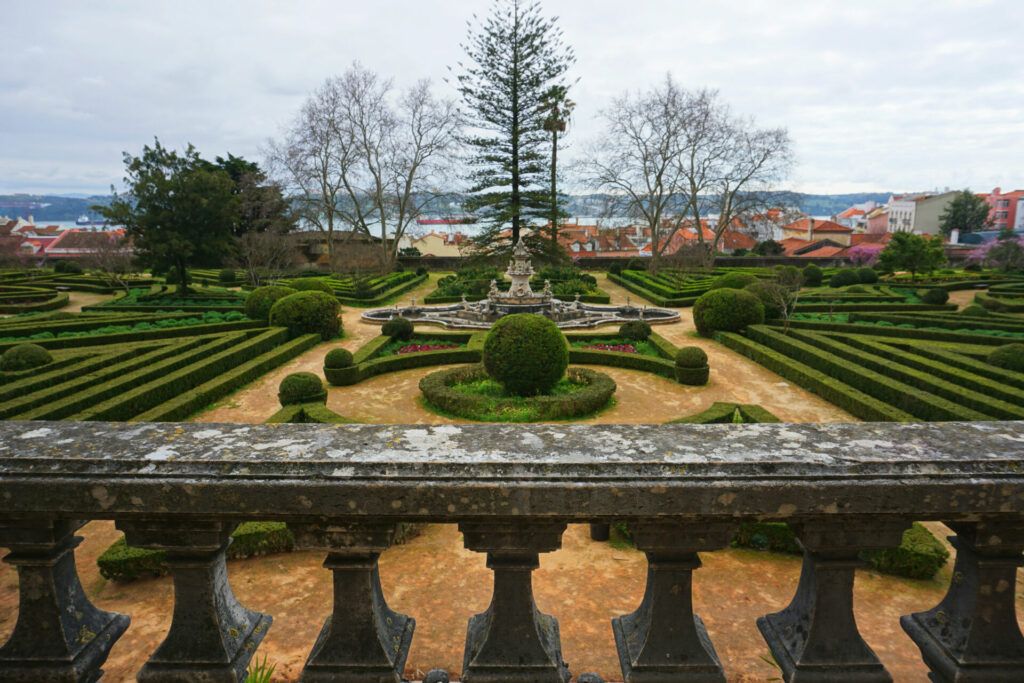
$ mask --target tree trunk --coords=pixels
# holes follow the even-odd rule
[[[177,262],[176,268],[178,272],[178,277],[179,281],[178,290],[179,294],[188,295],[190,291],[187,281],[187,268],[184,260],[179,258]]]
[[[556,260],[559,252],[558,241],[558,224],[559,216],[557,192],[557,163],[558,133],[557,129],[552,131],[552,154],[550,184],[551,184],[551,231],[550,235],[551,243],[551,257],[552,261]]]

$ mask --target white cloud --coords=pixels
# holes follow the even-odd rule
[[[641,0],[627,4],[605,0],[546,0],[547,11],[558,14],[567,39],[578,52],[577,120],[570,140],[577,143],[596,132],[595,112],[622,89],[650,86],[670,70],[685,85],[717,87],[736,110],[767,124],[787,126],[797,145],[800,162],[791,185],[809,191],[900,190],[969,185],[977,189],[1024,184],[1024,60],[1020,59],[1024,6],[1019,0],[860,0],[741,1],[722,3],[670,0]],[[121,151],[136,152],[155,135],[174,147],[193,142],[207,157],[230,152],[258,159],[260,145],[286,122],[312,88],[356,59],[403,84],[430,76],[443,91],[446,68],[460,59],[467,18],[487,12],[488,0],[382,0],[372,3],[313,1],[284,3],[246,1],[147,3],[69,1],[7,4],[4,11],[7,34],[19,36],[0,61],[0,191],[102,191],[121,178]]]

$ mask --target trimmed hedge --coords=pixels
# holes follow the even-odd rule
[[[342,327],[339,315],[340,309],[337,299],[332,295],[317,291],[301,291],[280,299],[273,304],[270,311],[270,325],[288,327],[289,334],[293,337],[311,333],[319,334],[325,342],[335,338],[340,334]]]
[[[1015,343],[1002,346],[996,349],[989,354],[986,359],[989,364],[1003,369],[1015,372],[1024,373],[1024,344],[1018,343]],[[7,356],[5,352],[4,359],[5,361]]]
[[[452,387],[457,384],[487,379],[489,375],[483,366],[478,365],[434,372],[421,379],[419,387],[426,401],[442,411],[469,419],[481,419],[490,412],[502,413],[506,410],[519,408],[525,400],[534,411],[534,421],[568,419],[593,413],[605,407],[611,399],[616,389],[616,383],[607,375],[582,368],[569,368],[567,378],[574,382],[587,385],[582,389],[565,395],[543,395],[498,399],[456,391]]]
[[[707,424],[736,423],[737,413],[740,418],[739,423],[777,423],[781,421],[774,415],[759,405],[747,405],[725,402],[716,402],[704,411],[668,422],[667,424]]]
[[[96,561],[102,578],[112,581],[125,582],[142,578],[163,576],[169,572],[165,552],[128,546],[123,536],[106,549]],[[225,553],[229,559],[238,559],[292,551],[295,545],[294,536],[283,522],[243,522],[231,533],[232,542]]]
[[[276,285],[271,285],[254,289],[247,298],[245,304],[245,313],[247,317],[256,320],[269,321],[271,308],[277,301],[298,291],[291,287]]]
[[[823,278],[823,272],[821,268],[814,264],[809,264],[804,267],[802,272],[803,276],[804,284],[809,287],[817,287],[821,285]]]
[[[949,559],[949,551],[923,526],[916,522],[904,532],[900,546],[883,550],[862,552],[860,557],[880,573],[915,579],[932,579]],[[732,542],[733,546],[801,555],[803,551],[789,525],[782,522],[752,522],[742,524]]]
[[[284,406],[276,413],[265,421],[269,424],[294,423],[307,424],[350,424],[355,422],[328,409],[323,403],[303,403]]]
[[[569,349],[566,339],[555,323],[544,316],[533,314],[512,314],[499,319],[492,327],[485,340],[483,352],[483,365],[490,377],[501,384],[509,394],[520,396],[530,396],[548,393],[564,375],[569,362]]]
[[[44,348],[38,345],[29,343],[24,343],[8,348],[0,358],[0,370],[7,372],[15,372],[39,368],[53,362],[52,355]]]
[[[763,323],[765,316],[764,306],[756,296],[744,290],[724,288],[710,291],[700,297],[694,304],[693,317],[698,333],[705,337],[711,337],[717,332],[740,332],[748,326]]]
[[[651,325],[645,321],[641,320],[634,320],[621,324],[618,331],[619,337],[633,341],[643,341],[648,339],[652,333]]]
[[[675,359],[675,377],[680,384],[698,386],[707,384],[709,377],[709,368],[706,353],[699,347],[692,346],[679,349]]]
[[[409,319],[402,317],[394,317],[383,323],[381,327],[381,334],[390,337],[394,339],[407,340],[411,339],[414,331],[414,325]]]
[[[278,392],[279,403],[283,406],[318,402],[322,403],[326,402],[327,393],[320,378],[311,372],[299,372],[290,374],[281,381]]]
[[[759,281],[759,278],[749,273],[737,272],[732,272],[721,276],[712,283],[709,289],[713,290],[722,288],[737,289],[743,289]]]

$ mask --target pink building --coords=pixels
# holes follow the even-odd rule
[[[990,217],[993,222],[992,229],[999,230],[1007,229],[1016,230],[1024,230],[1024,190],[1015,190],[1004,194],[998,186],[990,194],[979,194],[991,206]]]

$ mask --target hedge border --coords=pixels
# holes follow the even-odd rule
[[[356,422],[340,415],[329,409],[322,403],[303,403],[283,407],[264,422],[268,424],[303,423],[334,424],[351,424]]]
[[[734,415],[738,410],[746,423],[777,423],[782,421],[769,411],[759,405],[751,404],[743,404],[728,402],[715,402],[703,411],[667,422],[666,424],[709,424],[732,423]]]

